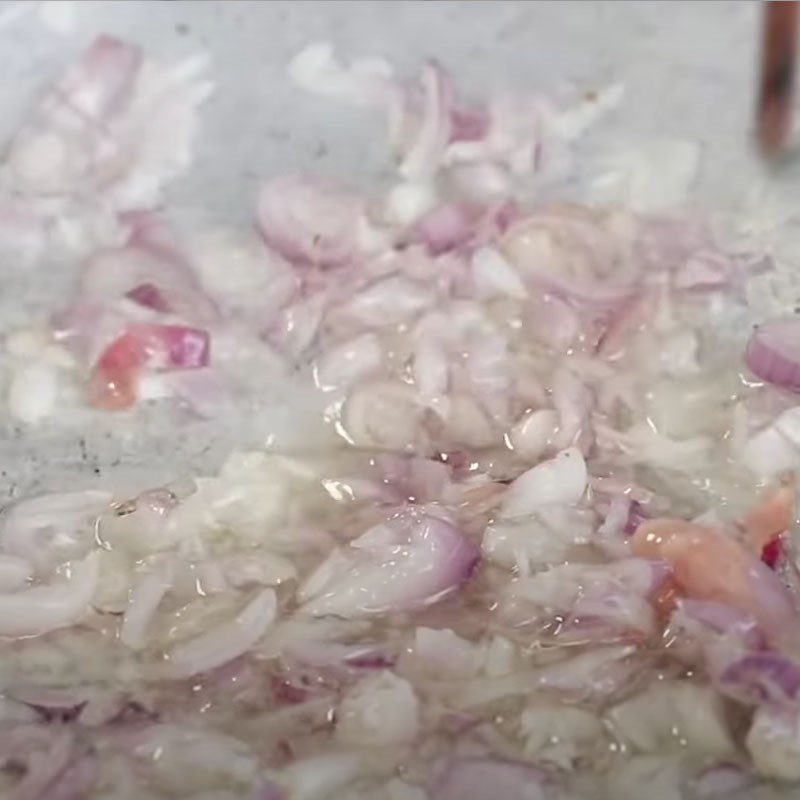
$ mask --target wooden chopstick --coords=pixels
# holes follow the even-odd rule
[[[770,1],[763,4],[764,8],[760,79],[756,122],[757,138],[762,154],[769,158],[780,156],[789,146],[793,119],[793,103],[796,67],[798,15],[798,0]]]

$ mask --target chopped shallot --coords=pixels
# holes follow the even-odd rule
[[[252,219],[237,226],[163,206],[163,188],[189,163],[197,106],[209,94],[202,57],[171,65],[151,60],[136,45],[103,35],[45,92],[8,143],[0,164],[0,250],[11,267],[77,269],[76,291],[46,320],[3,334],[0,362],[11,466],[18,450],[38,464],[42,442],[65,442],[99,476],[107,456],[128,466],[140,441],[165,457],[113,473],[108,486],[26,498],[12,484],[0,520],[0,793],[15,800],[141,798],[215,800],[616,800],[756,797],[762,777],[794,796],[800,781],[800,576],[795,527],[796,475],[800,473],[800,327],[788,314],[798,281],[751,240],[722,247],[715,234],[738,228],[699,209],[681,210],[705,154],[696,142],[666,139],[604,150],[573,145],[595,119],[621,102],[622,86],[585,87],[572,103],[535,94],[464,98],[443,63],[430,59],[406,78],[380,57],[340,61],[329,43],[314,43],[293,58],[288,75],[302,89],[385,115],[395,168],[367,187],[303,172],[263,176]],[[216,473],[166,478],[184,458],[222,465]],[[36,469],[18,481],[49,482],[49,471]],[[203,220],[178,236],[173,220]],[[231,441],[250,448],[222,457]],[[105,411],[127,409],[112,425]]]

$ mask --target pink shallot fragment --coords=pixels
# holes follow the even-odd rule
[[[461,108],[455,107],[451,115],[451,141],[473,141],[482,139],[488,132],[490,120],[487,110],[483,108]]]
[[[415,222],[411,230],[412,239],[417,240],[424,244],[430,254],[436,256],[454,251],[457,255],[491,243],[509,228],[519,215],[518,207],[512,202],[495,203],[487,205],[471,202],[459,202],[440,205],[425,214]]]
[[[407,178],[415,179],[433,176],[440,166],[445,150],[451,139],[452,131],[452,113],[454,98],[454,92],[450,76],[438,63],[431,61],[424,66],[420,79],[420,85],[422,94],[421,107],[416,123],[410,122],[414,129],[401,144],[402,159],[398,168],[401,175]]]
[[[720,690],[744,703],[756,705],[763,703],[787,707],[794,705],[800,700],[800,663],[779,653],[768,651],[760,651],[742,655],[721,670],[717,677],[717,685]]]
[[[720,530],[679,520],[655,519],[642,522],[633,538],[633,553],[640,556],[663,559],[669,564],[680,590],[690,598],[727,604],[738,610],[752,615],[772,638],[779,637],[797,621],[797,614],[788,591],[777,576],[760,559],[741,544]]]
[[[415,237],[422,241],[432,255],[436,256],[457,248],[467,243],[473,237],[475,224],[484,210],[478,206],[462,203],[442,205],[429,212],[416,222],[413,230]]]
[[[84,263],[81,276],[81,303],[110,304],[120,298],[125,297],[155,312],[179,314],[185,319],[205,324],[217,319],[218,311],[214,303],[203,290],[192,267],[179,242],[158,215],[139,213],[121,215],[122,222],[130,228],[125,246],[115,249],[101,250]]]
[[[795,393],[800,393],[800,320],[793,318],[767,321],[755,329],[748,344],[745,357],[747,366],[758,378]]]
[[[46,98],[45,104],[57,105],[59,100],[79,117],[82,124],[99,123],[122,108],[130,96],[141,64],[142,54],[138,47],[107,35],[101,35],[93,43],[79,62],[67,71],[64,77],[56,86],[52,96]]]
[[[141,53],[137,47],[107,36],[102,36],[96,40],[83,57],[43,99],[27,124],[20,131],[11,144],[6,163],[15,180],[15,187],[26,194],[35,196],[70,195],[82,184],[102,180],[103,170],[114,170],[114,160],[118,157],[117,144],[109,134],[108,126],[130,101],[140,69]]]
[[[328,268],[342,265],[355,256],[358,248],[359,223],[363,215],[362,202],[357,195],[327,180],[298,175],[287,175],[270,180],[262,189],[258,200],[257,223],[265,242],[292,263]]]
[[[308,581],[302,611],[313,616],[338,616],[356,618],[417,609],[433,604],[449,596],[471,577],[479,560],[479,549],[449,520],[412,507],[369,530],[343,550],[334,553]]]
[[[183,326],[136,323],[128,326],[123,334],[114,341],[102,354],[93,369],[89,385],[89,402],[96,407],[114,410],[128,407],[135,401],[140,373],[144,369],[157,371],[181,369],[197,369],[208,365],[210,357],[210,343],[208,331]]]

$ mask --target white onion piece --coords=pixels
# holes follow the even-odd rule
[[[267,244],[293,263],[307,264],[323,267],[333,267],[349,261],[357,251],[359,223],[363,213],[362,202],[357,195],[326,180],[296,175],[286,175],[272,180],[264,185],[259,196],[257,218],[260,231]]]
[[[382,58],[363,58],[354,61],[347,67],[336,58],[333,47],[329,41],[311,43],[293,57],[287,68],[288,75],[300,88],[313,93],[331,97],[357,105],[370,105],[387,102],[392,83],[392,66]]]
[[[84,556],[94,541],[94,523],[109,506],[112,494],[102,491],[88,490],[80,492],[47,495],[18,502],[7,508],[0,519],[0,542],[4,552],[30,561],[38,571],[45,572],[68,560]]]
[[[160,251],[130,246],[123,249],[101,252],[85,263],[81,275],[81,304],[108,304],[120,300],[120,316],[128,317],[130,321],[154,321],[154,311],[166,311],[203,325],[218,319],[218,312],[214,304],[203,291],[189,265],[183,258],[176,258]],[[155,308],[143,304],[143,294],[146,290],[157,299]],[[121,304],[126,297],[136,303]],[[90,361],[98,354],[90,352]],[[96,333],[92,339],[100,338]]]
[[[432,175],[439,167],[451,135],[453,92],[449,77],[437,63],[429,62],[423,69],[420,81],[424,97],[423,102],[422,115],[412,141],[406,145],[404,156],[398,168],[400,174],[409,179],[416,179]]]
[[[656,630],[655,617],[652,607],[646,599],[632,592],[613,590],[604,593],[590,593],[578,598],[570,610],[566,612],[567,620],[554,636],[565,642],[570,640],[587,641],[615,641],[629,636],[642,638],[652,636]]]
[[[696,177],[701,162],[701,149],[697,142],[673,139],[657,139],[640,144],[627,145],[602,157],[597,170],[601,173],[592,182],[591,190],[593,200],[606,204],[619,204],[641,212],[652,213],[675,209],[684,203]]]
[[[446,352],[440,344],[429,338],[422,338],[416,344],[414,349],[413,366],[414,381],[421,398],[426,403],[432,404],[446,393],[448,389],[449,371]]]
[[[744,445],[741,455],[741,459],[755,474],[767,477],[777,475],[782,472],[800,468],[800,405],[783,412],[766,428],[752,436]]]
[[[552,409],[541,409],[525,415],[514,427],[509,434],[509,441],[514,451],[522,458],[533,463],[538,462],[552,444],[559,425],[559,413]]]
[[[26,207],[25,202],[16,202],[7,197],[0,200],[0,253],[5,260],[12,261],[20,268],[28,268],[39,263],[45,248],[48,243],[47,231],[44,220],[40,219],[33,209]]]
[[[782,413],[774,420],[773,425],[774,429],[795,447],[800,449],[800,405]]]
[[[33,572],[33,568],[31,564],[23,558],[11,555],[2,554],[0,557],[0,592],[13,591],[22,588],[32,576]]]
[[[618,645],[620,646],[597,647],[561,662],[541,668],[538,678],[539,687],[558,691],[573,692],[588,696],[594,695],[603,696],[612,694],[628,684],[632,675],[639,672],[641,665],[630,658],[638,649],[634,646]]]
[[[177,678],[188,677],[225,664],[250,650],[271,625],[277,615],[277,599],[273,589],[266,589],[260,593],[230,622],[224,623],[212,628],[194,639],[176,646],[166,654],[166,673],[168,677]]]
[[[232,586],[239,588],[251,585],[278,586],[296,577],[297,571],[293,563],[288,559],[267,551],[252,554],[244,553],[235,554],[222,558],[219,564],[226,582]]]
[[[199,417],[205,419],[215,419],[224,418],[233,412],[234,397],[229,379],[214,367],[209,366],[197,368],[158,373],[144,373],[139,380],[138,395],[141,400],[156,400],[168,398],[174,398]]]
[[[99,216],[94,205],[90,216],[80,206],[93,192],[109,203],[110,210],[153,207],[158,201],[162,184],[186,167],[190,159],[196,108],[210,94],[211,84],[199,79],[205,65],[203,59],[192,58],[169,68],[141,60],[138,47],[105,36],[99,37],[78,63],[49,91],[13,142],[7,166],[16,188],[34,197],[57,198],[63,205],[76,200],[59,219],[62,228],[75,228],[74,238],[81,239],[93,233],[86,218]]]
[[[533,568],[539,569],[564,560],[574,545],[590,543],[596,522],[593,513],[566,505],[548,505],[541,507],[535,512],[509,520],[502,518],[502,514],[485,529],[482,545],[484,553],[493,561],[526,574]]]
[[[446,425],[446,434],[454,442],[463,446],[479,449],[489,447],[497,442],[498,434],[481,404],[472,395],[462,394],[450,396],[434,405],[435,410],[444,413]]]
[[[250,545],[268,545],[269,549],[291,554],[329,543],[327,537],[313,530],[307,531],[289,524],[293,488],[302,489],[318,477],[290,459],[256,452],[234,452],[226,461],[217,478],[198,478],[197,491],[186,498],[170,511],[162,531],[156,534],[150,545],[151,549],[162,549],[180,542],[190,542],[201,532],[206,536],[223,531],[237,541]]]
[[[758,377],[770,383],[794,392],[800,392],[800,319],[786,319],[767,322],[758,326],[749,340],[745,357],[749,369]]]
[[[501,518],[506,519],[513,519],[531,514],[541,507],[554,504],[561,505],[573,505],[583,496],[587,482],[586,464],[580,451],[575,448],[570,448],[559,453],[555,457],[536,466],[519,476],[511,485],[501,508]]]
[[[335,561],[313,578],[315,585],[312,592],[306,587],[302,595],[308,597],[301,609],[304,613],[314,616],[334,615],[349,618],[365,617],[424,607],[447,597],[471,576],[479,557],[477,548],[450,521],[412,510],[371,529],[354,541],[346,551],[334,553]]]
[[[510,225],[499,244],[499,248],[505,258],[527,278],[576,304],[590,308],[617,308],[630,298],[636,289],[631,261],[623,257],[621,240],[608,230],[606,218],[595,213],[575,210],[566,210],[558,212],[545,212],[521,218]]]
[[[386,198],[384,215],[390,223],[403,227],[408,226],[435,207],[437,200],[435,189],[429,182],[404,182],[393,187]]]
[[[566,352],[582,334],[583,326],[581,316],[573,305],[554,294],[545,294],[540,296],[534,295],[533,299],[535,306],[533,324],[534,330],[537,337],[560,352]]]
[[[436,206],[416,221],[412,230],[412,240],[422,242],[430,255],[435,256],[458,251],[466,246],[475,235],[485,211],[480,207],[467,204],[445,203]]]
[[[91,553],[82,561],[72,562],[66,570],[64,580],[55,580],[51,585],[40,585],[15,593],[0,594],[0,635],[21,636],[41,634],[78,622],[87,610],[96,588],[98,575],[98,561],[96,553]]]
[[[190,250],[189,260],[206,292],[227,311],[254,323],[262,328],[274,322],[279,312],[292,298],[297,288],[298,278],[289,264],[268,250],[256,231],[247,232],[225,227],[203,228],[193,233],[188,242]]]
[[[758,772],[766,777],[785,781],[800,781],[800,715],[795,708],[787,707],[763,706],[757,710],[746,739],[746,745]]]
[[[119,549],[137,555],[143,555],[174,546],[179,537],[171,535],[167,527],[170,514],[178,507],[177,498],[166,489],[155,489],[143,492],[134,499],[126,508],[120,509],[121,513],[113,513],[104,517],[98,527],[98,535],[102,542],[115,549]]]
[[[506,295],[516,299],[524,299],[527,295],[527,290],[522,280],[512,267],[497,250],[489,247],[479,248],[473,255],[471,261],[473,281],[480,298],[487,298],[499,295]]]
[[[778,430],[777,424],[773,424],[756,434],[746,442],[742,455],[742,460],[753,468],[757,473],[769,476],[785,471],[794,469],[800,465],[800,448]],[[791,413],[792,419],[800,419],[800,408],[785,413]]]
[[[642,693],[615,706],[606,715],[617,735],[641,752],[656,753],[672,748],[689,747],[692,753],[718,759],[734,757],[736,749],[727,728],[723,699],[710,687],[696,685],[686,681],[657,682]]]
[[[135,46],[109,36],[101,36],[96,39],[78,62],[69,68],[59,83],[54,97],[48,100],[58,106],[57,96],[68,108],[61,110],[65,116],[71,111],[78,117],[84,116],[89,119],[100,120],[108,117],[124,105],[133,88],[135,79],[141,63],[141,51]],[[77,125],[86,120],[75,119]]]
[[[188,721],[183,725],[165,723],[150,725],[139,730],[132,737],[131,756],[144,762],[152,773],[162,794],[194,797],[213,787],[238,787],[240,797],[243,788],[253,786],[258,780],[258,763],[248,746],[238,739]]]
[[[335,733],[336,739],[344,744],[364,747],[379,746],[396,746],[412,742],[419,728],[419,702],[410,683],[387,670],[383,670],[377,674],[366,677],[350,688],[342,699],[337,712]]]
[[[330,797],[332,793],[346,786],[363,773],[363,752],[344,751],[340,752],[331,752],[294,761],[283,773],[291,789],[292,800],[323,800]]]
[[[127,209],[153,208],[159,203],[164,185],[185,170],[191,163],[199,107],[212,93],[214,86],[206,77],[209,65],[208,57],[201,53],[190,55],[175,63],[165,64],[145,61],[131,103],[124,116],[119,120],[117,137],[131,153],[129,167],[112,188],[112,196],[116,206]]]
[[[507,414],[508,396],[511,383],[511,366],[508,349],[508,344],[504,337],[488,332],[479,337],[475,337],[469,346],[464,369],[470,385],[493,415],[504,420]]]
[[[372,382],[356,386],[349,396],[344,406],[342,418],[343,428],[342,432],[348,440],[360,446],[385,448],[395,450],[406,450],[419,442],[425,436],[419,425],[425,410],[418,404],[416,394],[412,388],[401,383],[383,382]]]
[[[684,330],[675,332],[664,339],[659,359],[664,371],[669,375],[677,377],[685,377],[700,374],[700,368],[697,358],[699,344],[697,334],[690,330]]]
[[[14,371],[8,395],[8,408],[13,417],[27,424],[34,424],[50,416],[54,410],[58,388],[58,376],[54,367],[43,362],[32,362]]]
[[[730,283],[735,273],[735,267],[731,259],[726,255],[710,249],[704,249],[691,254],[684,264],[674,272],[673,282],[676,289],[681,290],[698,289],[696,290],[723,289]]]
[[[568,368],[558,368],[553,377],[552,395],[554,407],[559,412],[560,424],[555,441],[556,447],[582,446],[585,436],[589,432],[587,418],[591,410],[592,402],[591,394],[583,381]]]
[[[434,629],[420,627],[416,629],[413,647],[413,659],[415,668],[420,669],[434,677],[439,677],[443,674],[455,677],[468,677],[475,671],[479,661],[479,654],[476,647],[469,641],[460,637],[449,629]]]
[[[607,746],[605,731],[601,722],[593,712],[580,708],[540,702],[523,711],[520,718],[521,731],[525,738],[525,754],[529,759],[555,764],[563,769],[569,769],[574,766],[574,762],[587,752],[591,752],[593,748]]]
[[[435,299],[426,287],[408,280],[400,276],[391,276],[370,286],[342,305],[339,312],[364,325],[382,327],[403,322],[425,310],[435,303]]]
[[[144,576],[131,593],[130,600],[124,616],[120,632],[120,641],[133,649],[141,649],[145,644],[147,629],[161,601],[171,586],[171,582],[167,577],[155,571]]]
[[[108,36],[100,36],[43,99],[30,122],[20,132],[12,143],[7,164],[19,189],[32,194],[64,193],[70,191],[84,177],[83,172],[90,159],[82,150],[99,150],[91,135],[93,125],[106,125],[129,101],[141,64],[141,53],[138,48]]]
[[[357,381],[368,376],[379,368],[382,362],[382,350],[379,339],[374,334],[368,333],[342,343],[328,350],[317,362],[315,369],[315,381],[318,387],[325,391],[346,388]]]
[[[448,183],[458,198],[465,201],[486,204],[496,203],[507,199],[511,193],[512,185],[508,168],[504,165],[491,162],[476,162],[472,163],[455,164],[449,167],[446,174]],[[452,151],[453,145],[451,145],[446,156],[447,161]]]
[[[647,597],[663,580],[667,572],[665,565],[643,559],[629,558],[603,565],[563,564],[517,580],[508,587],[506,594],[511,600],[522,599],[563,620],[555,636],[565,639],[574,633],[579,638],[591,639],[594,632],[601,638],[631,631],[649,635],[654,632],[655,619]]]
[[[536,168],[537,153],[540,149],[541,117],[541,103],[538,98],[531,99],[500,95],[489,101],[488,130],[483,131],[483,137],[454,141],[447,147],[446,162],[460,168],[462,164],[480,166],[498,164],[514,175],[525,175]]]
[[[277,337],[281,350],[298,359],[314,342],[324,314],[326,302],[326,296],[323,292],[299,300],[284,309],[279,319],[277,329]]]
[[[574,140],[590,127],[603,115],[619,106],[625,94],[625,86],[621,83],[615,83],[601,88],[590,97],[583,97],[571,107],[564,110],[555,110],[549,107],[545,116],[547,127],[567,141]]]

